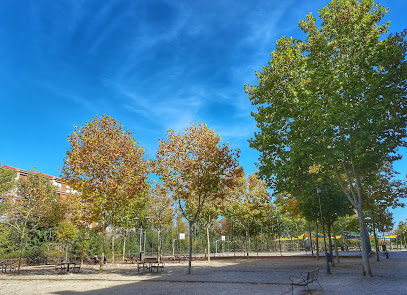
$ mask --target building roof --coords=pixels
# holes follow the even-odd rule
[[[17,168],[12,166],[6,165],[2,165],[4,166],[0,166],[0,168],[5,169],[13,170],[18,172],[19,173],[23,175],[27,175],[31,173],[32,173],[32,171],[19,168]],[[61,178],[59,177],[54,176],[40,172],[41,175],[45,177],[49,178],[53,180],[56,180],[60,182],[63,182]]]

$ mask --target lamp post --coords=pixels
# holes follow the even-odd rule
[[[317,193],[319,198],[320,216],[322,224],[324,241],[325,252],[326,262],[326,272],[327,274],[331,274],[329,263],[329,259],[327,251],[327,247],[326,243],[325,232],[324,224],[322,212],[321,201],[322,188],[320,187],[318,187],[315,189]]]

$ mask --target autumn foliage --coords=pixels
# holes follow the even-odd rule
[[[149,165],[147,160],[143,158],[144,150],[134,140],[130,131],[123,131],[121,124],[109,116],[104,115],[100,118],[96,117],[82,127],[77,127],[68,139],[71,146],[68,150],[64,163],[63,170],[64,180],[74,189],[78,191],[78,195],[83,205],[81,220],[90,223],[97,222],[102,233],[110,225],[119,225],[127,219],[138,209],[144,209],[146,192],[148,186],[147,179],[149,175]]]
[[[228,144],[220,145],[221,138],[213,130],[208,128],[205,124],[199,123],[197,125],[193,124],[182,134],[175,134],[173,130],[167,131],[167,140],[159,140],[159,146],[156,156],[157,160],[154,163],[154,171],[159,175],[164,184],[170,191],[184,218],[188,220],[191,232],[193,224],[197,222],[201,216],[202,211],[206,203],[219,199],[225,198],[236,183],[237,178],[241,175],[242,169],[237,161],[240,151],[230,149]],[[190,274],[191,264],[192,239],[190,239],[190,258],[188,271]]]

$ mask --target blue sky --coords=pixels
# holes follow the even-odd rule
[[[164,138],[168,128],[180,132],[192,122],[203,121],[233,147],[241,149],[241,163],[249,174],[254,170],[258,154],[250,148],[247,141],[257,129],[250,113],[253,109],[242,85],[256,83],[254,72],[267,64],[277,39],[285,35],[304,38],[297,23],[310,12],[317,16],[317,11],[329,1],[314,0],[292,1],[259,1],[255,0],[239,1],[217,0],[196,1],[86,0],[1,0],[0,5],[0,58],[2,62],[0,69],[0,161],[4,164],[26,169],[36,168],[42,172],[58,176],[68,146],[67,137],[73,130],[73,125],[81,126],[96,115],[108,114],[123,124],[125,129],[131,130],[135,138],[146,150],[147,155],[154,156],[159,138]],[[399,32],[406,28],[405,16],[407,0],[386,0],[379,3],[391,9],[384,20],[391,20],[390,32]],[[396,221],[407,219],[406,209],[398,209],[395,213]],[[396,164],[403,177],[407,172],[405,159]]]

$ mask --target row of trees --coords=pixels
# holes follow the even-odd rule
[[[191,228],[192,236],[188,233],[185,241],[177,241],[178,234],[186,232],[188,228],[180,215],[174,225],[174,218],[161,218],[167,212],[176,212],[164,190],[156,191],[158,187],[150,194],[146,213],[149,218],[147,224],[137,220],[129,227],[109,227],[105,250],[112,261],[117,257],[133,256],[140,251],[154,252],[160,257],[161,253],[184,253],[187,248],[186,242],[194,241],[193,250],[203,254],[205,248],[208,259],[214,250],[215,242],[222,235],[227,236],[227,245],[229,249],[251,251],[278,249],[281,237],[291,237],[296,245],[295,249],[299,249],[299,241],[296,237],[309,230],[304,218],[292,216],[298,214],[298,209],[290,204],[293,199],[278,198],[272,206],[265,185],[253,175],[249,175],[247,179],[241,178],[239,184],[218,208],[219,215],[224,216],[220,221],[212,220],[212,226],[203,218]],[[56,192],[56,187],[51,184],[49,180],[39,173],[34,171],[18,183],[16,188],[22,196],[28,186],[37,192],[38,181],[43,181],[48,186],[48,190],[42,190],[40,194],[24,195],[25,202],[16,202],[14,197],[4,196],[3,208],[9,216],[1,221],[8,226],[2,226],[2,236],[0,240],[1,257],[27,257],[30,263],[38,263],[51,262],[54,257],[59,256],[83,258],[102,251],[103,239],[99,228],[90,229],[66,217],[69,206]],[[339,218],[332,226],[332,235],[341,231],[358,231],[353,218]],[[2,182],[9,185],[15,179],[15,172],[8,170],[0,170]],[[387,215],[378,215],[377,222],[381,231],[393,226]],[[406,238],[402,226],[397,230],[402,240]],[[318,221],[313,230],[318,232]],[[50,200],[55,200],[52,207]],[[17,215],[10,215],[18,210]],[[205,209],[202,215],[206,215]],[[160,202],[154,201],[158,198]],[[325,209],[324,214],[328,213]]]
[[[13,176],[8,180],[1,208],[4,222],[8,226],[18,228],[20,235],[20,249],[22,254],[28,233],[39,228],[57,224],[61,228],[57,234],[60,241],[67,245],[72,241],[77,231],[85,229],[90,225],[100,234],[101,258],[107,253],[106,244],[108,228],[122,228],[127,229],[149,225],[153,227],[160,237],[161,232],[172,225],[177,212],[188,222],[189,236],[192,237],[192,231],[198,223],[206,229],[208,258],[210,257],[209,231],[216,219],[227,207],[229,216],[236,216],[233,212],[246,195],[252,202],[257,195],[260,199],[254,202],[266,207],[270,201],[265,185],[253,175],[246,180],[242,167],[238,163],[239,151],[231,149],[228,144],[221,144],[219,135],[202,123],[196,125],[192,124],[183,134],[176,134],[170,130],[165,140],[160,140],[155,160],[150,160],[145,157],[143,148],[137,144],[129,131],[124,131],[121,124],[112,118],[104,115],[100,118],[96,117],[82,127],[76,127],[68,139],[70,144],[62,171],[63,179],[72,189],[72,193],[63,198],[56,193],[56,189],[47,178],[35,171],[19,181],[15,191],[12,187]],[[188,272],[191,271],[192,238],[190,238]],[[148,179],[151,173],[158,175],[160,180],[155,183]],[[241,203],[247,206],[241,214],[249,215],[252,204]],[[103,260],[99,269],[103,272]]]
[[[20,265],[23,254],[34,262],[46,262],[49,257],[60,255],[62,250],[66,260],[70,254],[82,258],[97,253],[107,253],[114,260],[117,253],[121,251],[123,259],[129,250],[129,256],[134,254],[135,250],[142,251],[147,240],[147,250],[156,252],[159,259],[162,252],[161,245],[165,248],[167,255],[174,244],[179,232],[184,232],[189,229],[187,240],[190,244],[190,256],[193,250],[202,249],[202,232],[206,232],[206,254],[209,260],[216,238],[212,235],[222,235],[229,236],[228,241],[233,241],[232,249],[243,248],[247,253],[252,249],[267,246],[268,242],[281,237],[296,237],[308,230],[304,217],[311,210],[319,211],[317,206],[307,208],[305,202],[299,206],[298,200],[289,195],[279,195],[273,205],[264,182],[258,179],[255,174],[246,177],[242,174],[223,199],[202,207],[201,216],[196,222],[185,227],[180,216],[174,228],[174,218],[177,208],[190,211],[192,209],[179,208],[179,203],[175,203],[168,190],[161,184],[157,184],[147,191],[145,207],[129,208],[137,211],[138,217],[128,220],[126,216],[119,217],[120,211],[113,212],[122,223],[110,224],[108,232],[98,225],[92,231],[86,226],[91,222],[103,221],[104,216],[87,219],[81,214],[88,214],[89,210],[84,210],[91,204],[90,200],[78,210],[79,197],[77,193],[64,198],[57,194],[56,188],[49,179],[35,171],[20,179],[13,193],[13,182],[15,178],[15,171],[0,169],[3,191],[10,191],[4,197],[2,205],[3,223],[9,226],[4,228],[1,249],[10,256],[18,256]],[[335,227],[333,222],[329,223],[329,209],[333,213],[336,209],[328,207],[329,199],[324,198],[323,205],[330,238],[330,228],[336,228],[333,232],[337,233],[341,230],[356,231],[352,219],[340,218]],[[148,239],[144,240],[145,235],[144,231],[139,237],[138,232],[139,227],[147,229]],[[386,218],[380,218],[376,223],[385,224]],[[193,243],[197,230],[200,234],[197,240]],[[225,217],[217,222],[218,215]],[[185,247],[184,241],[176,244]],[[316,220],[316,231],[318,232],[318,220]],[[160,239],[162,233],[164,240]]]

